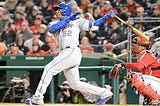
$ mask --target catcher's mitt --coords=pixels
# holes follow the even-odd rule
[[[111,70],[109,72],[109,78],[112,79],[116,79],[119,74],[119,72],[123,71],[122,70],[122,68],[116,66],[118,65],[116,63]]]

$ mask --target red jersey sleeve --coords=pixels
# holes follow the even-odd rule
[[[127,63],[126,62],[125,67],[132,70],[136,70],[139,71],[143,69],[144,68],[144,64],[143,64],[140,62],[137,62],[133,63]]]

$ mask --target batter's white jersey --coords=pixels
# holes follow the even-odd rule
[[[58,35],[59,37],[59,42],[58,42],[61,49],[63,49],[67,47],[77,47],[79,44],[79,34],[81,30],[85,30],[88,31],[89,29],[89,21],[81,18],[79,19],[78,19],[74,21],[69,22],[65,28],[60,30],[60,34]]]

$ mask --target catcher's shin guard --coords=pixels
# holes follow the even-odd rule
[[[141,76],[137,74],[133,74],[131,79],[130,77],[129,80],[131,84],[136,90],[137,91],[141,94],[141,95],[146,96],[151,98],[153,102],[156,101],[158,101],[159,97],[160,99],[160,94],[158,94],[154,91],[150,85],[145,85],[143,81]],[[155,104],[157,103],[152,103]]]

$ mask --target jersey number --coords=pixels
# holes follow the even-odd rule
[[[72,31],[70,30],[64,30],[63,33],[63,37],[68,36],[72,36]]]

